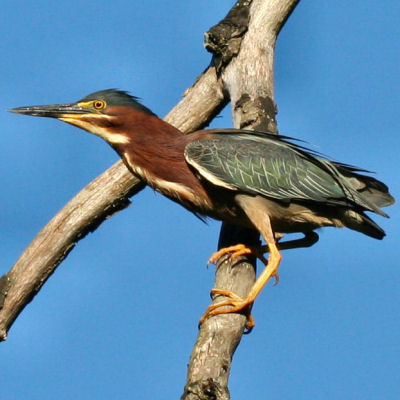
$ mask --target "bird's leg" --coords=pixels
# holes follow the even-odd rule
[[[315,244],[319,239],[319,237],[317,233],[313,231],[308,231],[310,232],[303,232],[304,236],[303,238],[285,241],[283,242],[277,242],[277,246],[279,250],[285,250],[304,247],[309,247]]]
[[[265,245],[257,247],[252,247],[242,244],[231,246],[223,248],[213,254],[208,260],[208,264],[212,264],[216,262],[220,257],[226,254],[231,253],[231,257],[236,258],[243,255],[252,254],[254,255],[266,264],[267,262],[263,255],[265,253],[269,252],[269,248],[268,245]],[[317,233],[313,231],[303,232],[304,237],[297,239],[280,242],[284,235],[280,233],[275,234],[276,245],[279,250],[285,250],[304,247],[309,247],[315,244],[319,239],[319,237]]]
[[[220,289],[212,289],[211,295],[222,295],[228,297],[229,299],[219,303],[211,304],[203,315],[200,320],[200,324],[204,322],[204,320],[210,316],[227,313],[234,313],[239,312],[252,305],[257,296],[271,277],[275,277],[276,281],[278,280],[278,276],[277,271],[281,260],[281,256],[274,241],[268,244],[270,255],[268,261],[263,257],[262,258],[266,265],[263,271],[257,279],[247,296],[244,299],[229,291]],[[246,327],[249,332],[255,325],[253,317],[249,314]],[[231,308],[225,308],[229,306]]]
[[[220,289],[213,289],[210,294],[223,295],[229,298],[219,303],[211,304],[203,315],[200,320],[200,324],[204,322],[206,318],[210,316],[227,313],[233,313],[240,312],[252,305],[260,292],[272,276],[277,282],[278,278],[277,270],[278,270],[281,258],[272,229],[269,216],[262,211],[258,212],[257,208],[249,206],[246,204],[241,204],[249,217],[265,239],[270,254],[268,260],[265,259],[260,249],[254,249],[243,245],[233,246],[233,255],[240,254],[254,254],[264,262],[265,267],[245,298],[241,298],[234,293]],[[254,319],[249,314],[247,324],[247,329],[250,330],[254,325]],[[230,251],[223,250],[219,253],[225,254]]]

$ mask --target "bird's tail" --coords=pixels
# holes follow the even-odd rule
[[[383,216],[388,217],[380,208],[394,204],[395,200],[391,195],[386,185],[380,181],[370,176],[365,175],[355,172],[358,170],[353,167],[335,163],[336,168],[345,179],[347,184],[347,187],[352,189],[352,193],[351,196],[358,205],[369,211],[372,211]],[[375,226],[377,226],[374,222],[367,217]]]
[[[343,219],[345,226],[349,228],[360,232],[364,234],[379,240],[383,239],[386,234],[384,230],[363,212],[359,212],[351,209],[347,209],[344,213]]]

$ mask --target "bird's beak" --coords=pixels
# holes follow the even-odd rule
[[[14,113],[34,116],[45,117],[59,118],[68,117],[73,117],[88,113],[87,109],[83,108],[83,107],[76,103],[72,103],[68,104],[43,105],[37,106],[30,106],[20,107],[7,110]]]

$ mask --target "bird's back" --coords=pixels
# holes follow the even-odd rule
[[[360,172],[366,172],[358,168],[331,161],[293,142],[289,138],[261,132],[230,130],[216,131],[203,140],[201,138],[188,144],[185,150],[186,160],[207,180],[215,185],[251,195],[259,195],[273,201],[278,205],[288,207],[292,204],[298,204],[314,213],[318,212],[322,217],[327,216],[331,218],[334,213],[339,221],[331,224],[340,227],[339,223],[374,237],[381,238],[384,234],[383,230],[362,212],[371,211],[383,216],[387,215],[379,208],[393,204],[394,200],[385,184]],[[363,229],[364,223],[368,228]]]

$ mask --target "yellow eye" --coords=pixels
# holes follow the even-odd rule
[[[93,107],[98,110],[102,110],[106,105],[106,103],[102,100],[95,100],[93,103]]]

